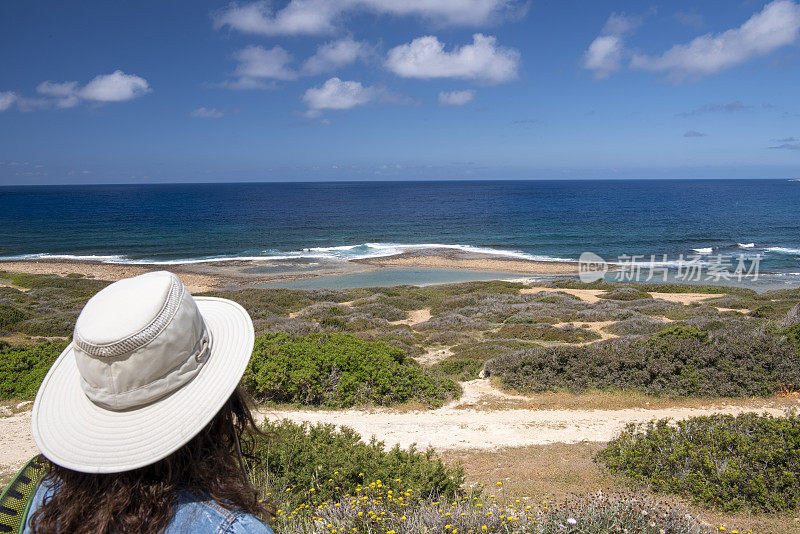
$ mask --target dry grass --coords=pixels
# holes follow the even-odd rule
[[[558,501],[575,494],[582,494],[599,491],[610,492],[626,490],[625,481],[610,474],[593,461],[594,455],[603,447],[603,443],[592,443],[539,445],[490,451],[463,450],[459,451],[445,451],[439,455],[448,463],[459,464],[464,467],[468,484],[484,486],[490,494],[494,492],[499,499],[533,498],[539,500],[547,499]],[[733,514],[719,514],[712,510],[688,504],[679,497],[657,495],[657,499],[665,500],[676,506],[686,506],[691,513],[703,521],[714,531],[732,532],[762,534],[798,534],[800,530],[800,512],[790,515],[775,516],[763,514],[753,515],[746,511]]]

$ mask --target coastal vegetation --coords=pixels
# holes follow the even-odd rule
[[[646,494],[597,493],[558,499],[529,500],[506,496],[501,480],[486,487],[465,488],[463,469],[446,466],[433,452],[395,447],[388,450],[378,441],[363,442],[353,430],[325,425],[310,425],[282,421],[263,423],[264,437],[256,438],[251,466],[254,481],[276,508],[274,520],[276,531],[296,534],[367,533],[417,534],[426,532],[511,534],[523,532],[545,534],[579,533],[616,534],[624,530],[629,534],[652,534],[662,531],[677,534],[692,534],[708,531],[681,507],[669,505]]]
[[[502,387],[521,392],[573,391],[620,389],[664,396],[767,396],[779,391],[800,389],[800,288],[757,293],[749,289],[667,284],[640,284],[633,286],[600,281],[588,284],[566,279],[549,282],[536,289],[514,282],[473,282],[422,287],[404,286],[334,290],[248,289],[216,291],[207,294],[236,300],[250,312],[260,339],[246,378],[248,389],[261,401],[340,407],[366,403],[388,405],[412,401],[433,407],[460,393],[454,383],[489,375]],[[108,283],[88,278],[0,272],[0,337],[15,344],[68,339],[80,309],[89,297]],[[678,302],[658,297],[704,291],[704,298]],[[441,349],[443,357],[425,361],[425,353]],[[576,290],[593,292],[594,301],[572,293]],[[390,386],[384,379],[391,368],[393,374]]]
[[[631,424],[596,456],[611,470],[626,477],[635,484],[645,485],[654,491],[684,495],[695,501],[727,511],[734,511],[745,507],[755,511],[772,513],[797,509],[800,504],[800,416],[792,413],[782,418],[750,413],[737,416],[721,415],[697,417],[681,421],[658,420],[643,426]]]
[[[257,338],[253,354],[243,380],[244,387],[259,401],[283,402],[305,405],[320,405],[331,408],[341,408],[364,404],[391,405],[414,400],[429,406],[441,406],[444,401],[458,393],[458,386],[451,380],[429,369],[422,367],[401,350],[380,341],[365,341],[346,333],[329,333],[292,336],[285,334],[265,334]]]
[[[519,393],[555,395],[630,394],[665,399],[752,398],[792,394],[800,389],[800,289],[756,293],[747,289],[649,284],[582,283],[560,279],[534,287],[512,282],[476,282],[424,287],[405,286],[333,290],[243,289],[207,293],[240,302],[253,317],[258,340],[242,384],[260,403],[334,408],[409,405],[415,409],[434,408],[461,395],[460,383],[488,376],[494,385]],[[265,423],[266,436],[255,438],[252,470],[265,495],[281,510],[275,520],[281,532],[313,533],[350,532],[471,532],[605,533],[706,532],[709,525],[694,518],[705,509],[739,513],[796,514],[798,509],[798,418],[788,417],[720,416],[629,427],[597,454],[596,470],[610,473],[602,494],[580,481],[566,485],[579,493],[576,497],[511,494],[485,477],[471,487],[456,463],[442,460],[430,451],[385,447],[377,441],[365,442],[351,429],[281,422]],[[81,306],[106,283],[88,278],[0,273],[0,400],[31,400],[49,367],[67,344]],[[691,500],[691,517],[675,495]],[[630,484],[635,493],[617,493]]]
[[[7,343],[0,341],[0,400],[9,399],[30,400],[34,398],[41,383],[54,361],[67,345],[65,342],[49,342],[13,347]]]
[[[770,396],[782,388],[800,390],[800,352],[787,336],[764,328],[741,329],[725,328],[706,330],[680,323],[674,323],[650,336],[635,336],[613,339],[586,346],[539,347],[520,351],[493,359],[486,366],[486,373],[498,377],[504,386],[522,392],[537,392],[565,390],[577,393],[593,389],[634,389],[651,395],[714,397]]]

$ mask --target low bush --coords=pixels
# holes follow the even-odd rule
[[[330,500],[315,499],[294,507],[285,507],[276,519],[276,531],[288,534],[374,533],[415,534],[444,532],[455,534],[524,534],[699,534],[708,532],[698,521],[681,509],[642,495],[598,493],[594,495],[576,496],[559,504],[545,500],[541,504],[522,502],[502,502],[495,499],[488,499],[476,492],[455,498],[443,496],[423,497],[412,491],[394,491],[381,484],[373,484]]]
[[[671,396],[768,396],[783,388],[800,390],[800,354],[787,335],[774,335],[765,330],[724,329],[708,332],[677,323],[648,338],[618,338],[579,347],[551,347],[524,350],[488,361],[486,372],[498,377],[505,387],[524,392],[539,392],[565,389],[575,393],[591,389],[634,389],[649,394]]]
[[[447,313],[443,315],[436,316],[427,321],[414,325],[414,329],[426,331],[435,330],[448,332],[449,331],[468,331],[485,330],[493,326],[489,322],[483,319],[469,317],[454,313]]]
[[[402,320],[407,318],[407,312],[399,308],[385,303],[377,302],[368,303],[357,306],[353,305],[353,310],[356,312],[391,321]]]
[[[258,401],[284,402],[340,408],[362,404],[388,405],[415,400],[430,406],[440,406],[448,398],[457,394],[458,386],[450,380],[419,366],[402,351],[383,342],[364,341],[349,334],[331,333],[292,337],[285,334],[267,334],[257,338],[253,354],[243,379],[244,385]]]
[[[707,531],[701,524],[684,510],[644,495],[613,493],[609,494],[600,492],[596,494],[572,497],[560,503],[555,503],[539,514],[537,523],[539,527],[532,530],[538,534],[618,534],[622,533],[631,534],[699,534]]]
[[[328,500],[373,484],[400,494],[410,489],[418,496],[440,495],[451,499],[459,493],[465,477],[461,469],[446,466],[434,453],[432,449],[422,452],[414,448],[402,449],[397,446],[386,451],[383,443],[375,440],[364,442],[353,429],[322,424],[310,425],[283,420],[278,422],[266,421],[262,426],[265,436],[255,438],[251,468],[261,483],[282,498],[296,503],[312,500]]]
[[[553,342],[576,343],[581,343],[600,339],[600,335],[588,329],[571,326],[556,327],[545,324],[513,324],[502,326],[498,331],[491,333],[491,337]]]
[[[0,347],[0,399],[13,399],[30,400],[34,398],[41,383],[55,360],[66,347],[67,343],[47,342],[27,346],[13,347],[6,344]]]
[[[26,317],[26,314],[14,306],[7,304],[0,304],[0,329],[8,327],[20,322]]]
[[[305,307],[320,302],[336,303],[350,301],[362,295],[359,290],[303,290],[276,288],[250,288],[238,290],[223,290],[204,293],[202,295],[219,297],[233,300],[242,305],[249,313],[253,319],[257,319],[272,315],[286,315],[292,312],[296,312]]]
[[[655,320],[648,317],[636,316],[615,323],[607,326],[604,330],[617,335],[643,335],[652,334],[664,328],[665,324],[663,321]]]
[[[658,492],[671,492],[686,496],[694,501],[729,511],[747,507],[756,511],[775,512],[794,510],[800,506],[800,417],[792,414],[785,417],[750,414],[736,416],[720,415],[698,417],[676,422],[665,419],[641,427],[631,423],[596,456],[613,472],[621,474],[637,484],[643,484]]]

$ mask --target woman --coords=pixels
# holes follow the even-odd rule
[[[237,387],[250,357],[254,341],[253,325],[245,310],[233,301],[209,297],[193,298],[174,273],[156,272],[112,283],[89,300],[77,320],[73,340],[50,369],[37,394],[32,411],[32,431],[35,442],[48,462],[47,472],[32,500],[27,514],[25,532],[38,533],[259,533],[273,534],[261,518],[268,513],[249,482],[240,445],[240,437],[257,433],[245,396]]]

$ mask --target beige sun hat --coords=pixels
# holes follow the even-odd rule
[[[254,344],[254,332],[251,318],[239,304],[225,299],[210,297],[192,297],[176,275],[161,270],[118,281],[101,290],[88,301],[77,319],[73,340],[54,363],[37,392],[32,411],[32,436],[41,452],[54,463],[73,470],[90,473],[110,473],[127,471],[154,463],[166,457],[188,442],[208,424],[232,394],[247,366]]]

